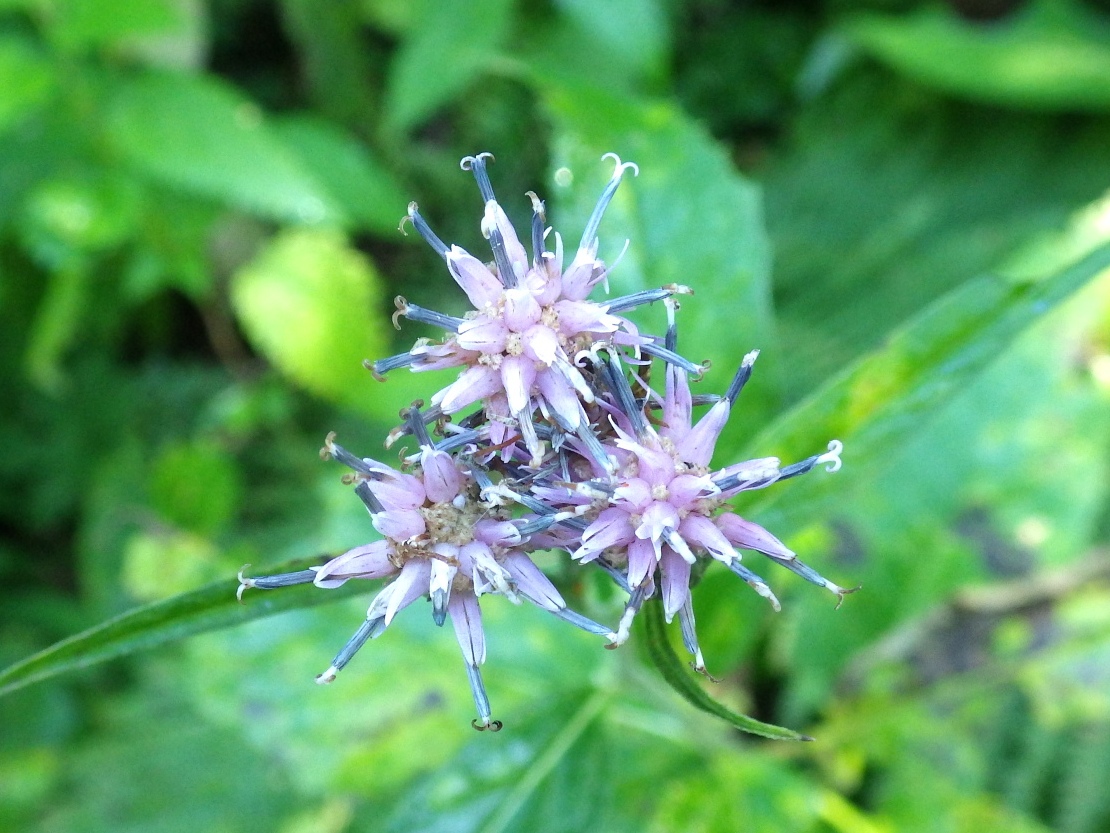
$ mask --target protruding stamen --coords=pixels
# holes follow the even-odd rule
[[[479,731],[490,730],[496,732],[502,728],[501,721],[491,721],[491,709],[480,671],[477,665],[466,663],[466,669],[475,705],[479,716],[471,724]]]
[[[409,431],[423,448],[433,448],[434,444],[427,429],[427,425],[421,413],[420,408],[418,403],[414,403],[411,407],[401,412]]]
[[[501,283],[507,288],[515,288],[518,282],[516,273],[509,258],[508,252],[502,235],[495,222],[494,213],[497,207],[496,201],[487,202],[485,217],[483,221],[483,231],[489,240]]]
[[[395,303],[397,311],[393,317],[395,326],[398,326],[397,319],[399,315],[419,323],[423,323],[438,327],[451,332],[458,332],[460,326],[464,323],[464,319],[452,316],[415,305],[410,303],[402,296],[396,296]]]
[[[673,284],[668,287],[660,287],[656,289],[645,289],[615,298],[611,301],[605,301],[604,306],[608,312],[622,312],[640,307],[647,303],[652,303],[665,300],[675,293],[677,284]]]
[[[539,199],[535,192],[529,191],[525,193],[530,198],[533,209],[533,215],[531,225],[531,236],[533,252],[533,263],[538,266],[541,262],[546,251],[545,246],[544,233],[546,221],[545,208],[543,201]]]
[[[633,589],[617,628],[615,639],[606,647],[612,649],[624,644],[629,639],[632,622],[640,609],[646,597],[646,587],[644,583]]]
[[[832,440],[828,445],[828,450],[825,454],[812,456],[803,460],[785,467],[781,471],[780,480],[787,479],[807,473],[820,463],[827,463],[826,470],[831,473],[840,469],[842,464],[840,457],[844,446],[839,440]]]
[[[762,597],[767,598],[775,612],[781,612],[781,604],[773,592],[762,578],[742,565],[738,556],[728,563],[728,568],[744,581]]]
[[[695,619],[691,600],[689,593],[679,611],[680,624],[683,643],[686,648],[694,657],[692,665],[695,671],[716,682],[717,680],[708,674],[696,634]]]
[[[843,443],[838,440],[831,440],[828,445],[828,452],[818,457],[815,464],[829,463],[826,467],[826,471],[830,473],[838,471],[842,467],[842,462],[840,456],[843,450]]]
[[[639,345],[642,352],[660,359],[667,363],[680,368],[698,377],[702,376],[705,371],[705,366],[695,363],[676,353],[672,348],[661,346],[652,342],[646,342]],[[672,331],[669,327],[667,338],[670,339]]]
[[[598,363],[601,376],[616,399],[616,404],[624,414],[628,417],[637,436],[642,438],[648,430],[647,423],[644,417],[642,408],[637,402],[619,359],[615,353],[609,353],[607,360],[598,356]]]
[[[745,355],[725,395],[730,404],[734,404],[743,388],[751,377],[752,369],[753,365],[759,354],[760,350],[754,350]]]
[[[692,564],[696,563],[696,558],[686,542],[679,533],[675,530],[667,528],[663,534],[663,538],[670,547],[684,559],[687,563]]]
[[[813,584],[827,589],[838,597],[837,608],[842,602],[844,597],[859,590],[858,586],[851,589],[845,589],[823,577],[817,571],[800,560],[792,553],[785,556],[763,552],[762,554]]]
[[[462,170],[472,172],[475,178],[484,203],[496,199],[486,168],[486,159],[495,161],[493,154],[488,152],[483,152],[473,156],[464,157],[459,163]]]
[[[382,359],[374,360],[365,360],[363,364],[374,376],[378,381],[385,381],[384,376],[390,371],[411,365],[419,361],[420,357],[409,352],[406,352]]]
[[[237,599],[241,602],[243,593],[247,588],[272,589],[314,582],[316,572],[311,569],[287,573],[251,578],[245,577],[244,572],[251,565],[244,565],[237,577],[240,583],[236,593]]]
[[[334,681],[338,672],[344,668],[367,641],[381,634],[386,629],[384,617],[374,617],[363,622],[355,633],[337,654],[328,669],[316,678],[317,684],[327,684]]]
[[[617,634],[607,627],[588,618],[568,608],[564,607],[552,612],[561,619],[587,632],[608,638],[611,642],[617,639]]]
[[[446,452],[450,452],[468,445],[482,440],[482,432],[475,430],[462,430],[449,436],[435,444],[435,449]]]
[[[582,416],[577,430],[575,434],[584,444],[589,455],[597,464],[601,466],[610,474],[615,473],[617,466],[617,462],[605,449],[593,432],[588,419],[582,410]]]
[[[386,438],[385,447],[390,448],[400,439],[411,434],[411,427],[404,423],[390,431]],[[432,405],[427,410],[423,411],[421,417],[426,426],[444,417],[442,409],[437,405]]]
[[[603,215],[614,195],[621,181],[625,170],[631,168],[637,176],[639,167],[632,163],[622,163],[619,157],[613,153],[607,153],[601,158],[604,160],[610,158],[614,159],[616,166],[613,174],[594,209],[588,221],[579,245],[579,251],[591,250]]]
[[[407,216],[401,220],[400,230],[404,233],[404,224],[406,219],[412,222],[413,226],[426,242],[442,257],[446,260],[447,253],[449,249],[437,235],[433,232],[428,224],[419,213],[416,201],[409,203]]]
[[[384,511],[384,507],[373,493],[367,481],[361,481],[355,487],[354,491],[372,515]]]
[[[374,470],[363,460],[353,455],[341,446],[334,442],[336,436],[336,432],[329,432],[325,439],[324,445],[320,452],[321,459],[333,459],[347,466],[357,472],[373,479],[381,479],[382,474]]]

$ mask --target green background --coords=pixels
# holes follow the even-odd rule
[[[0,831],[373,831],[1102,831],[1110,829],[1110,499],[1110,3],[1042,0],[727,2],[720,0],[422,0],[0,0],[0,667]],[[393,459],[380,445],[402,406],[445,385],[452,373],[370,378],[361,361],[402,351],[427,330],[389,325],[393,296],[458,315],[466,302],[433,252],[397,224],[414,198],[438,235],[484,257],[480,197],[458,159],[491,150],[491,177],[508,214],[523,228],[535,189],[571,250],[611,168],[603,152],[637,163],[602,223],[600,257],[611,263],[614,294],[676,281],[695,288],[680,310],[681,352],[714,365],[697,392],[721,392],[745,352],[763,350],[714,462],[773,454],[795,461],[844,440],[844,466],[736,499],[737,511],[764,524],[835,582],[864,587],[834,612],[834,598],[770,564],[755,564],[784,602],[779,615],[726,570],[711,567],[694,596],[714,697],[731,708],[816,736],[814,744],[759,740],[691,707],[664,683],[643,652],[643,632],[618,652],[536,610],[487,599],[487,683],[502,733],[476,734],[458,645],[416,605],[325,689],[312,683],[359,622],[374,586],[248,593],[236,606],[234,572],[334,554],[374,537],[364,509],[317,452],[328,430],[353,451]],[[623,601],[603,577],[553,556],[540,559],[575,608],[615,623]],[[26,657],[141,605],[151,606],[25,662]],[[634,314],[648,332],[662,328],[661,308]]]

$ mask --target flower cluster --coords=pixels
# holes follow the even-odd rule
[[[739,550],[754,551],[842,598],[849,591],[820,576],[771,533],[732,511],[730,498],[805,473],[823,463],[830,472],[840,468],[841,443],[832,440],[826,452],[784,467],[777,458],[761,458],[710,469],[714,446],[752,370],[758,351],[747,354],[723,396],[691,395],[690,380],[705,370],[677,353],[676,297],[691,290],[674,284],[608,300],[589,300],[593,288],[606,282],[607,268],[597,257],[597,232],[604,213],[626,172],[637,168],[614,157],[615,171],[592,213],[574,256],[565,267],[562,238],[547,227],[543,203],[532,192],[531,259],[497,200],[487,173],[488,153],[461,161],[475,178],[485,206],[480,229],[492,248],[493,263],[485,263],[458,247],[443,244],[412,203],[405,218],[444,261],[474,308],[460,318],[420,307],[398,297],[396,316],[443,328],[442,340],[419,339],[409,351],[367,364],[376,377],[406,366],[413,371],[461,367],[458,379],[434,395],[427,409],[416,402],[386,444],[411,435],[419,450],[404,458],[404,471],[349,453],[330,434],[321,453],[353,469],[349,478],[381,537],[309,570],[263,577],[240,577],[240,588],[272,588],[308,582],[330,589],[352,579],[390,579],[371,604],[364,622],[317,681],[330,683],[367,640],[381,635],[399,611],[419,598],[428,597],[437,626],[450,619],[461,648],[478,715],[474,727],[496,729],[480,672],[486,654],[479,599],[486,594],[527,601],[617,646],[628,640],[631,623],[645,601],[659,594],[668,623],[678,614],[684,642],[700,672],[706,672],[695,629],[690,582],[699,561],[720,561],[779,610],[779,603],[767,583],[743,562]],[[574,561],[602,568],[629,597],[619,621],[612,629],[569,609],[558,590],[530,558],[534,552],[564,550]],[[666,304],[668,327],[663,337],[643,334],[620,313],[654,302]],[[661,393],[650,386],[650,370],[658,360],[666,383]],[[698,420],[692,415],[698,406],[709,407]]]

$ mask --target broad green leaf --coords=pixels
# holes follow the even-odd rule
[[[424,1],[420,23],[402,44],[391,66],[385,97],[386,126],[403,133],[418,125],[463,92],[495,63],[509,30],[512,7],[512,0],[448,0],[441,2]]]
[[[609,277],[613,296],[670,283],[689,285],[696,294],[683,298],[679,321],[679,351],[695,361],[709,360],[715,367],[703,384],[715,392],[723,391],[743,355],[752,349],[773,346],[769,246],[763,223],[759,189],[737,172],[722,148],[698,125],[669,103],[640,101],[594,89],[551,86],[544,97],[556,126],[555,166],[566,169],[555,180],[572,184],[558,185],[554,197],[561,207],[559,227],[569,250],[577,246],[578,234],[612,170],[611,163],[596,161],[607,151],[639,165],[639,176],[628,173],[600,227],[600,257],[611,265],[621,252],[621,241],[629,239],[629,248]],[[641,310],[630,317],[650,332],[661,332],[666,323],[660,310]],[[740,413],[730,431],[739,437],[744,420],[758,421],[760,413]],[[768,385],[773,353],[753,389]]]
[[[232,88],[215,79],[172,73],[148,73],[119,82],[109,93],[106,122],[108,138],[126,162],[145,175],[176,188],[281,221],[315,223],[343,220],[340,209],[272,130],[258,107]]]
[[[0,696],[65,672],[89,667],[104,661],[167,644],[195,634],[233,626],[288,610],[328,604],[368,590],[365,584],[354,582],[335,590],[322,590],[310,584],[285,588],[275,591],[247,591],[242,605],[236,599],[237,584],[233,581],[220,581],[172,598],[138,607],[64,640],[0,671]],[[268,567],[269,574],[299,570],[326,561],[326,556],[314,562],[297,561]]]
[[[53,66],[43,55],[21,40],[6,38],[0,41],[0,90],[4,91],[0,98],[0,131],[5,129],[47,99],[53,91],[56,82]]]
[[[790,460],[824,451],[827,441],[840,438],[845,444],[845,466],[878,466],[914,436],[931,417],[982,372],[1021,332],[1110,267],[1110,244],[1104,244],[1067,268],[1041,278],[1009,279],[998,276],[985,276],[971,280],[939,300],[891,335],[882,348],[862,358],[758,435],[746,449],[753,456],[778,455]],[[832,492],[823,477],[811,475],[806,481],[749,495],[745,507],[763,509],[788,491],[795,510],[816,491]]]
[[[275,121],[274,130],[287,147],[297,153],[304,168],[312,174],[355,227],[396,235],[400,219],[405,213],[409,199],[390,172],[372,156],[366,146],[321,119],[302,116],[283,118]]]
[[[1105,111],[1110,108],[1110,24],[1070,0],[1038,0],[1007,18],[987,25],[959,18],[953,10],[927,9],[905,17],[868,15],[851,22],[843,29],[848,37],[868,53],[910,77],[950,93],[980,101],[1040,109]]]
[[[49,21],[48,34],[61,49],[74,50],[117,43],[126,38],[172,32],[184,22],[184,11],[181,4],[170,0],[61,0],[46,4],[55,8],[43,16]]]
[[[271,362],[303,388],[335,401],[369,408],[378,386],[361,362],[386,354],[388,318],[383,313],[379,281],[370,261],[347,244],[339,233],[320,230],[290,230],[279,235],[233,278],[231,301],[251,341]]]
[[[659,600],[653,599],[646,603],[642,614],[646,622],[645,633],[648,652],[654,664],[668,684],[692,705],[727,722],[743,731],[776,740],[812,741],[812,738],[789,729],[762,722],[751,717],[734,712],[708,695],[677,656],[668,638],[662,604]]]
[[[557,13],[553,20],[545,20],[542,26],[522,26],[519,55],[545,79],[564,80],[570,83],[596,83],[598,78],[604,78],[608,89],[641,90],[647,84],[659,84],[664,82],[669,51],[669,22],[664,5],[656,0],[617,0],[603,4],[582,0],[558,0],[554,5]],[[589,61],[568,59],[572,54],[590,54]]]

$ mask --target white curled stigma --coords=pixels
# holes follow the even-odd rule
[[[602,161],[610,158],[614,160],[615,166],[615,170],[612,179],[619,181],[623,176],[625,170],[629,169],[633,170],[635,176],[639,176],[639,169],[637,164],[632,162],[622,162],[619,156],[613,152],[607,152],[602,157]]]
[[[843,450],[843,443],[838,440],[831,440],[828,445],[828,452],[817,458],[815,465],[827,462],[826,471],[830,473],[836,472],[841,468],[842,464],[840,456]]]

